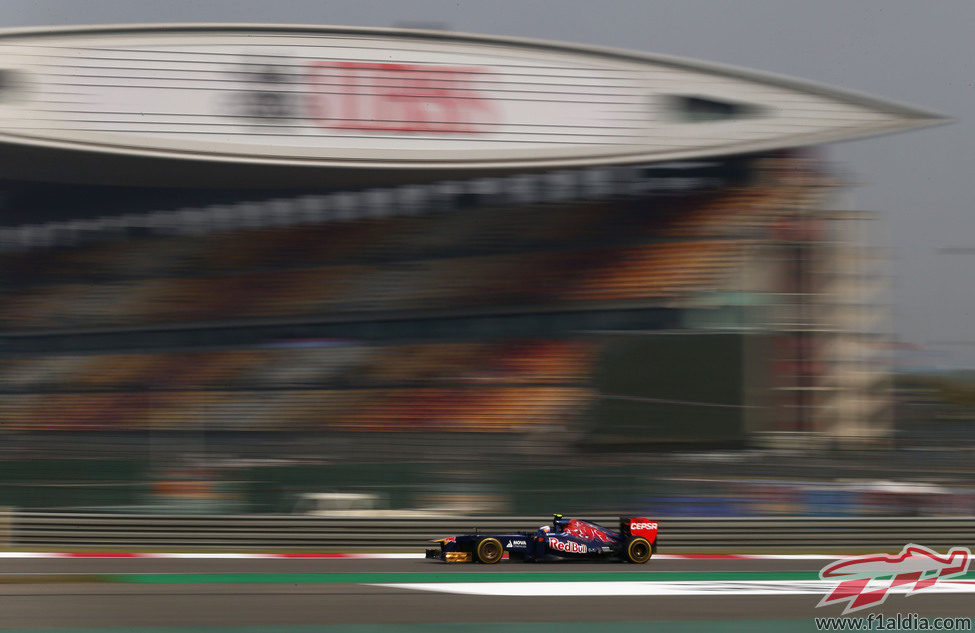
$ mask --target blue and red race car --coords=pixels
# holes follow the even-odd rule
[[[476,562],[491,564],[499,562],[506,552],[511,559],[519,559],[529,562],[556,558],[565,559],[583,559],[616,558],[625,562],[646,563],[657,550],[658,522],[642,517],[620,517],[619,530],[610,529],[589,521],[563,518],[561,514],[555,514],[551,526],[544,525],[535,533],[530,532],[474,534],[465,534],[436,540],[440,547],[426,549],[426,558],[450,562]]]

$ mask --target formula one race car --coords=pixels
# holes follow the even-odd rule
[[[465,534],[436,540],[440,547],[426,549],[426,557],[447,562],[477,562],[493,564],[501,560],[506,552],[511,559],[519,559],[529,562],[554,558],[577,559],[617,558],[625,562],[646,563],[657,550],[658,523],[646,518],[620,517],[618,531],[606,528],[590,521],[563,518],[561,514],[555,514],[551,526],[545,525],[536,532]]]

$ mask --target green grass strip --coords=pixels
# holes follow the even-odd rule
[[[0,584],[36,584],[59,583],[81,583],[106,582],[99,574],[53,574],[4,574],[0,575]]]

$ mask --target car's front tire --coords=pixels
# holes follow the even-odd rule
[[[491,537],[486,537],[477,542],[475,549],[475,560],[485,564],[494,564],[498,562],[502,559],[504,551],[502,544],[498,539]]]
[[[624,560],[628,561],[632,563],[643,564],[650,560],[652,553],[652,547],[649,541],[643,537],[631,537],[625,542],[624,551]]]

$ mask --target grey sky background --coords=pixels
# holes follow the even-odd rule
[[[404,0],[383,2],[362,0],[4,0],[0,5],[0,27],[143,22],[252,22],[383,26],[440,24],[459,31],[542,38],[684,56],[764,70],[865,92],[939,112],[955,119],[952,125],[834,145],[826,153],[862,183],[851,198],[856,208],[882,211],[893,252],[894,333],[902,340],[948,351],[939,357],[940,364],[975,366],[975,218],[971,217],[975,190],[975,0],[605,0],[593,1],[569,0]],[[972,246],[972,254],[941,255],[940,247]],[[942,346],[944,341],[963,341],[969,344]]]

